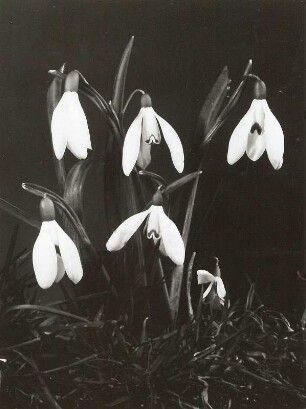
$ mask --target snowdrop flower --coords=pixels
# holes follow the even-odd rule
[[[168,217],[164,212],[162,204],[163,202],[161,193],[158,191],[153,197],[153,204],[149,209],[131,216],[120,225],[113,233],[107,242],[106,247],[108,251],[116,251],[122,249],[128,241],[145,220],[147,217],[146,230],[148,239],[153,239],[155,244],[160,241],[159,249],[161,253],[170,258],[175,264],[180,265],[184,264],[185,252],[185,247],[180,234],[176,226]]]
[[[61,160],[67,147],[77,159],[85,159],[87,156],[87,149],[92,149],[89,131],[86,116],[80,103],[78,93],[77,94],[79,83],[79,75],[77,71],[72,71],[67,76],[65,80],[65,90],[60,101],[54,110],[52,117],[51,124],[52,142],[55,155],[58,160]]]
[[[229,142],[227,158],[228,163],[231,165],[238,161],[243,155],[245,151],[250,159],[254,161],[258,160],[266,149],[268,157],[272,165],[276,170],[280,169],[283,163],[284,143],[284,137],[282,129],[278,121],[271,111],[266,100],[266,87],[263,81],[257,79],[254,89],[254,99],[248,111],[237,125],[232,134]]]
[[[50,287],[55,282],[60,281],[66,272],[68,276],[75,284],[79,282],[83,275],[82,265],[78,251],[74,243],[58,224],[55,220],[55,212],[53,203],[47,196],[41,200],[40,206],[40,210],[42,221],[41,229],[33,248],[32,257],[34,270],[38,284],[41,288],[46,289]],[[59,249],[61,256],[56,253],[56,247]]]
[[[218,259],[217,259],[215,268],[214,275],[205,270],[197,270],[198,285],[209,284],[203,294],[203,301],[207,296],[212,307],[216,309],[220,308],[220,306],[224,304],[224,300],[226,293],[225,287],[223,282],[221,278],[220,267],[219,269]]]
[[[123,148],[122,165],[124,174],[128,177],[136,163],[140,168],[145,169],[151,161],[151,144],[160,144],[162,135],[169,148],[173,164],[178,172],[181,173],[184,168],[184,154],[181,142],[176,132],[171,125],[156,113],[152,107],[151,97],[147,94],[144,94],[141,98],[141,108],[139,113],[128,129],[125,139]]]

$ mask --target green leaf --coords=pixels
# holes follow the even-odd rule
[[[22,304],[24,305],[18,305],[11,307],[5,311],[8,313],[13,311],[17,311],[21,310],[22,311],[26,310],[35,311],[45,312],[73,319],[87,323],[91,322],[87,319],[83,317],[72,314],[64,311],[46,306],[38,305]]]
[[[181,187],[190,181],[201,175],[202,171],[197,171],[189,174],[175,181],[166,187],[164,191],[167,194],[169,194],[173,192],[177,189]]]
[[[65,182],[64,195],[64,199],[68,204],[75,212],[83,223],[84,219],[83,208],[83,202],[84,184],[88,173],[94,162],[92,158],[87,158],[87,159],[79,161],[71,168],[68,174]]]
[[[60,76],[55,76],[50,86],[49,87],[47,94],[47,108],[49,123],[49,125],[51,125],[51,121],[54,109],[55,109],[62,96],[62,92],[63,78],[59,77]],[[65,62],[59,69],[58,71],[62,73],[64,73],[65,67]]]
[[[235,106],[239,100],[242,92],[246,83],[248,76],[252,68],[252,60],[249,61],[243,74],[240,82],[236,89],[231,96],[228,101],[226,105],[223,109],[208,133],[205,137],[202,142],[201,147],[203,147],[209,143],[217,131],[223,124],[231,111]]]
[[[126,47],[122,56],[118,71],[115,80],[113,90],[112,104],[117,114],[120,115],[123,107],[125,84],[128,66],[131,52],[133,45],[134,40],[134,36],[132,36]]]
[[[226,97],[227,93],[228,87],[231,81],[229,77],[229,72],[227,66],[225,66],[216,81],[207,97],[201,110],[199,115],[198,124],[198,129],[197,131],[203,135],[207,135],[214,123],[216,119],[220,112],[221,107]]]
[[[1,198],[0,199],[0,208],[15,217],[33,227],[40,229],[41,224],[40,221],[30,215],[21,209],[14,205]]]
[[[142,170],[138,172],[139,175],[147,177],[151,179],[157,187],[160,186],[165,186],[166,184],[166,183],[165,179],[161,176],[155,173],[143,170]]]
[[[49,87],[47,94],[47,110],[50,130],[51,133],[51,123],[53,112],[56,107],[62,96],[62,92],[63,78],[56,76]],[[64,161],[63,159],[59,160],[56,158],[52,148],[54,163],[54,165],[60,191],[62,193],[64,188],[65,180],[65,174],[66,176]],[[65,63],[59,68],[59,73],[64,73]]]
[[[172,274],[170,289],[170,301],[172,313],[173,321],[174,325],[177,318],[180,298],[184,269],[184,265],[180,266],[177,266],[173,269]],[[191,223],[197,189],[199,178],[199,173],[194,182],[191,194],[189,198],[188,205],[186,212],[183,228],[182,237],[185,247],[186,247],[188,239]]]
[[[191,288],[192,276],[192,272],[194,261],[196,254],[196,252],[193,252],[192,256],[191,256],[187,271],[187,275],[186,292],[187,297],[188,313],[190,321],[193,321],[194,317],[194,314],[191,299]]]

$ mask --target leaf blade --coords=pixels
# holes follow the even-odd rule
[[[219,113],[227,93],[228,87],[231,81],[229,77],[229,71],[227,66],[225,66],[219,75],[217,79],[206,98],[202,108],[199,115],[198,124],[198,132],[203,133],[205,136],[209,132],[215,121]]]
[[[134,36],[132,36],[127,45],[123,53],[121,60],[115,80],[113,90],[112,104],[117,114],[120,115],[122,110],[124,97],[125,85],[128,66],[134,40]]]

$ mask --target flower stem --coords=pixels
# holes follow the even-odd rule
[[[134,96],[138,93],[142,94],[143,95],[146,93],[143,90],[139,89],[135,89],[130,95],[127,100],[122,110],[121,115],[123,117],[128,106]]]

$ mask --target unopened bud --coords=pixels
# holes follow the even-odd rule
[[[43,222],[46,221],[50,221],[55,220],[55,210],[54,205],[52,201],[49,197],[45,197],[41,200],[40,205],[40,211],[41,219]]]
[[[254,88],[254,99],[263,100],[261,99],[266,99],[266,87],[265,83],[261,80],[257,80],[255,83]]]
[[[71,71],[67,76],[65,80],[65,91],[77,92],[79,87],[79,73],[76,71]]]
[[[152,107],[152,101],[150,96],[148,95],[150,94],[145,94],[143,95],[142,96],[140,102],[141,107],[144,108],[148,107]]]
[[[215,277],[221,277],[221,272],[219,264],[219,259],[216,257],[214,257],[215,261],[215,265],[214,269],[213,274]]]

